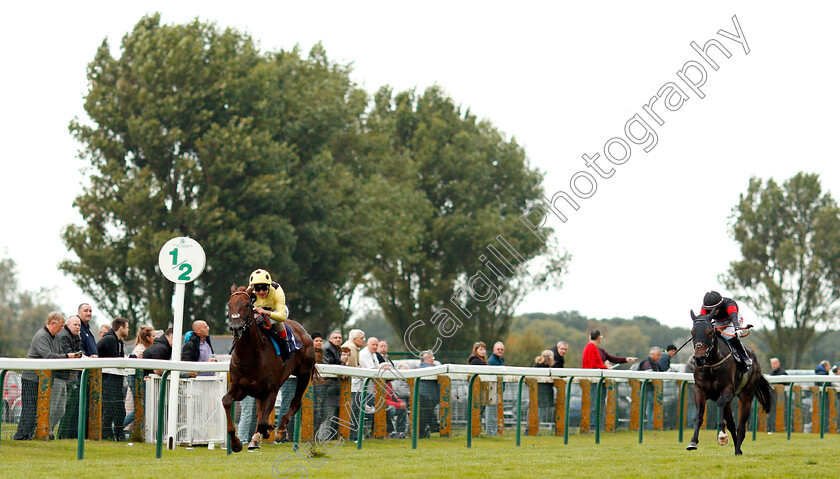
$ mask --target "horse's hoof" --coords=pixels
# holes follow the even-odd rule
[[[687,445],[686,450],[692,451],[697,449],[698,447],[697,443],[692,441]]]
[[[724,446],[728,444],[729,440],[728,436],[724,434],[725,435],[719,436],[717,441],[720,446]]]
[[[257,450],[261,448],[259,442],[253,441],[248,443],[248,450]]]
[[[236,453],[241,452],[242,448],[242,443],[237,441],[236,443],[232,443],[231,446],[231,448],[232,452]]]
[[[739,451],[735,451],[735,455],[741,455],[743,454],[742,451],[738,450]]]

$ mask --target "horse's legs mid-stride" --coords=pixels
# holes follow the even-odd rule
[[[737,436],[735,439],[735,455],[742,455],[741,447],[746,435],[747,423],[751,414],[752,398],[746,397],[749,395],[739,396],[739,421],[738,425]]]
[[[286,432],[286,426],[293,415],[297,413],[300,409],[302,404],[302,398],[310,382],[309,378],[310,378],[311,371],[302,371],[306,368],[301,367],[299,371],[295,374],[298,378],[296,385],[295,393],[288,410],[281,419],[278,427],[278,431],[282,430],[282,431]]]
[[[257,414],[258,424],[256,429],[256,433],[262,436],[263,439],[268,439],[272,430],[275,428],[274,424],[270,424],[269,421],[272,409],[274,408],[278,391],[274,390],[269,392],[265,399],[257,401]]]

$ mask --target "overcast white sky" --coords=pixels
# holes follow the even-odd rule
[[[731,211],[752,175],[783,181],[799,171],[818,172],[825,188],[840,196],[840,170],[834,145],[838,127],[838,9],[833,2],[807,6],[776,2],[677,4],[670,2],[567,2],[549,7],[540,2],[356,2],[82,2],[49,6],[19,3],[6,7],[0,35],[3,70],[0,86],[5,98],[0,127],[3,151],[2,224],[0,254],[15,259],[23,289],[56,286],[55,300],[67,314],[87,298],[56,266],[70,255],[59,238],[64,225],[82,221],[72,204],[85,182],[76,153],[79,147],[68,134],[67,123],[74,117],[84,118],[85,68],[104,37],[115,47],[145,13],[160,11],[166,23],[184,23],[196,17],[250,32],[264,50],[290,49],[297,43],[306,51],[320,40],[332,59],[353,64],[355,80],[370,92],[387,83],[398,90],[440,84],[456,101],[524,145],[532,165],[546,172],[546,192],[569,191],[570,177],[586,168],[580,155],[600,153],[599,167],[616,169],[611,179],[597,178],[597,191],[562,223],[555,218],[548,222],[573,258],[562,290],[530,295],[519,312],[573,310],[598,318],[649,315],[673,326],[689,324],[688,309],[697,309],[704,292],[712,288],[727,294],[717,278],[740,253],[727,232]],[[659,141],[649,153],[632,144],[630,160],[613,167],[604,158],[604,145],[612,137],[626,138],[623,125],[638,112],[655,129]],[[678,111],[657,110],[666,124],[656,126],[641,108],[668,82],[676,82],[690,97]],[[702,62],[708,74],[701,99],[676,76],[689,60]],[[731,52],[729,60],[713,51],[720,70],[713,71],[689,45],[693,40],[702,46],[713,37]],[[731,16],[736,14],[750,51],[716,33],[720,30],[736,33]],[[752,312],[743,307],[747,320],[756,321]],[[95,310],[96,321],[111,320]]]

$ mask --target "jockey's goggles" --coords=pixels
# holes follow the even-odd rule
[[[254,291],[268,291],[269,289],[269,285],[265,284],[257,284],[255,285],[254,286]]]

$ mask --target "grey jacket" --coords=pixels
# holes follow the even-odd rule
[[[61,348],[61,353],[72,353],[82,351],[81,340],[80,336],[73,335],[67,327],[66,325],[56,336],[58,338]],[[54,377],[60,379],[77,379],[78,373],[74,370],[56,370],[54,373]]]
[[[57,335],[53,336],[45,326],[36,332],[32,340],[28,353],[27,358],[41,358],[45,359],[68,358],[67,354],[62,352],[60,341]],[[33,381],[38,381],[37,373],[31,370],[24,370],[21,375],[22,379]]]

